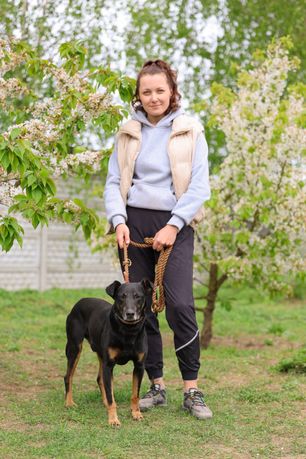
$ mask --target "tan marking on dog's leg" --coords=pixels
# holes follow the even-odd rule
[[[108,421],[109,425],[116,427],[119,427],[121,424],[118,418],[117,413],[117,407],[114,396],[113,387],[113,376],[111,379],[111,384],[112,402],[113,400],[112,404],[107,406],[108,410]]]
[[[142,353],[138,353],[138,361],[141,362],[144,360],[145,353],[141,352]]]
[[[132,388],[131,407],[132,416],[134,420],[142,420],[143,418],[139,408],[139,404],[138,385],[138,379],[134,373],[133,375]]]
[[[99,368],[98,379],[98,383],[101,394],[102,400],[105,407],[108,407],[105,390],[103,382],[103,371],[102,364],[102,360],[98,355],[99,363]]]
[[[117,357],[120,352],[120,350],[121,349],[117,348],[108,347],[108,354],[110,359],[113,360]]]
[[[73,401],[72,392],[72,382],[74,374],[75,371],[79,361],[82,350],[82,342],[79,346],[79,352],[72,368],[70,372],[68,367],[67,371],[67,375],[69,373],[68,381],[68,391],[66,394],[65,401],[65,405],[66,407],[70,407],[77,406],[75,402]]]

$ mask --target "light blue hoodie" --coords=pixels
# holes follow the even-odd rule
[[[167,224],[176,226],[179,230],[185,225],[189,224],[204,202],[210,198],[210,192],[208,172],[208,149],[204,135],[200,134],[198,138],[193,159],[191,182],[186,192],[177,200],[175,196],[172,180],[170,165],[167,149],[168,140],[172,129],[172,121],[179,115],[183,114],[183,109],[168,114],[155,125],[151,124],[143,111],[133,112],[132,119],[142,122],[142,142],[140,151],[136,161],[132,185],[127,196],[127,206],[140,208],[171,211],[172,215]],[[120,173],[116,146],[110,158],[107,178],[105,187],[104,196],[107,219],[115,227],[120,223],[125,223],[127,219],[126,209],[120,193]]]

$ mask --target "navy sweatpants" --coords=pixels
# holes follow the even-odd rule
[[[197,379],[200,365],[199,359],[200,355],[199,332],[196,320],[192,290],[193,276],[194,231],[190,226],[184,226],[178,234],[173,248],[168,260],[163,281],[166,305],[165,312],[167,321],[174,334],[174,344],[179,366],[183,380],[192,380]],[[131,241],[143,242],[145,237],[153,237],[169,220],[172,214],[168,211],[160,211],[136,208],[127,206],[127,224],[130,230]],[[146,370],[150,379],[158,378],[163,376],[163,359],[162,342],[157,315],[151,312],[151,296],[148,295],[146,309],[146,327],[148,338],[148,354],[146,362]],[[131,282],[137,282],[144,278],[154,281],[154,269],[159,253],[150,248],[137,248],[130,245],[128,251],[132,264],[129,269]]]

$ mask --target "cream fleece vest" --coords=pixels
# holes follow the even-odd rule
[[[191,180],[193,155],[195,150],[197,137],[203,130],[202,124],[187,115],[180,115],[173,120],[171,133],[169,138],[168,147],[168,152],[173,183],[175,193],[177,200],[186,191]],[[134,120],[128,120],[119,130],[117,136],[117,142],[118,162],[121,176],[120,183],[120,190],[124,203],[126,203],[128,192],[131,186],[135,167],[135,162],[139,153],[141,145],[141,122]],[[193,227],[204,218],[204,209],[201,207],[190,224]]]

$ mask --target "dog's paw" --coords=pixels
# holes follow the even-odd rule
[[[77,404],[72,400],[66,400],[65,402],[65,406],[66,408],[77,407]]]
[[[144,419],[143,416],[140,411],[132,411],[132,416],[134,420],[139,421],[140,421]]]
[[[117,417],[115,418],[109,419],[108,422],[110,426],[115,427],[120,427],[121,425],[121,424],[118,418]]]

